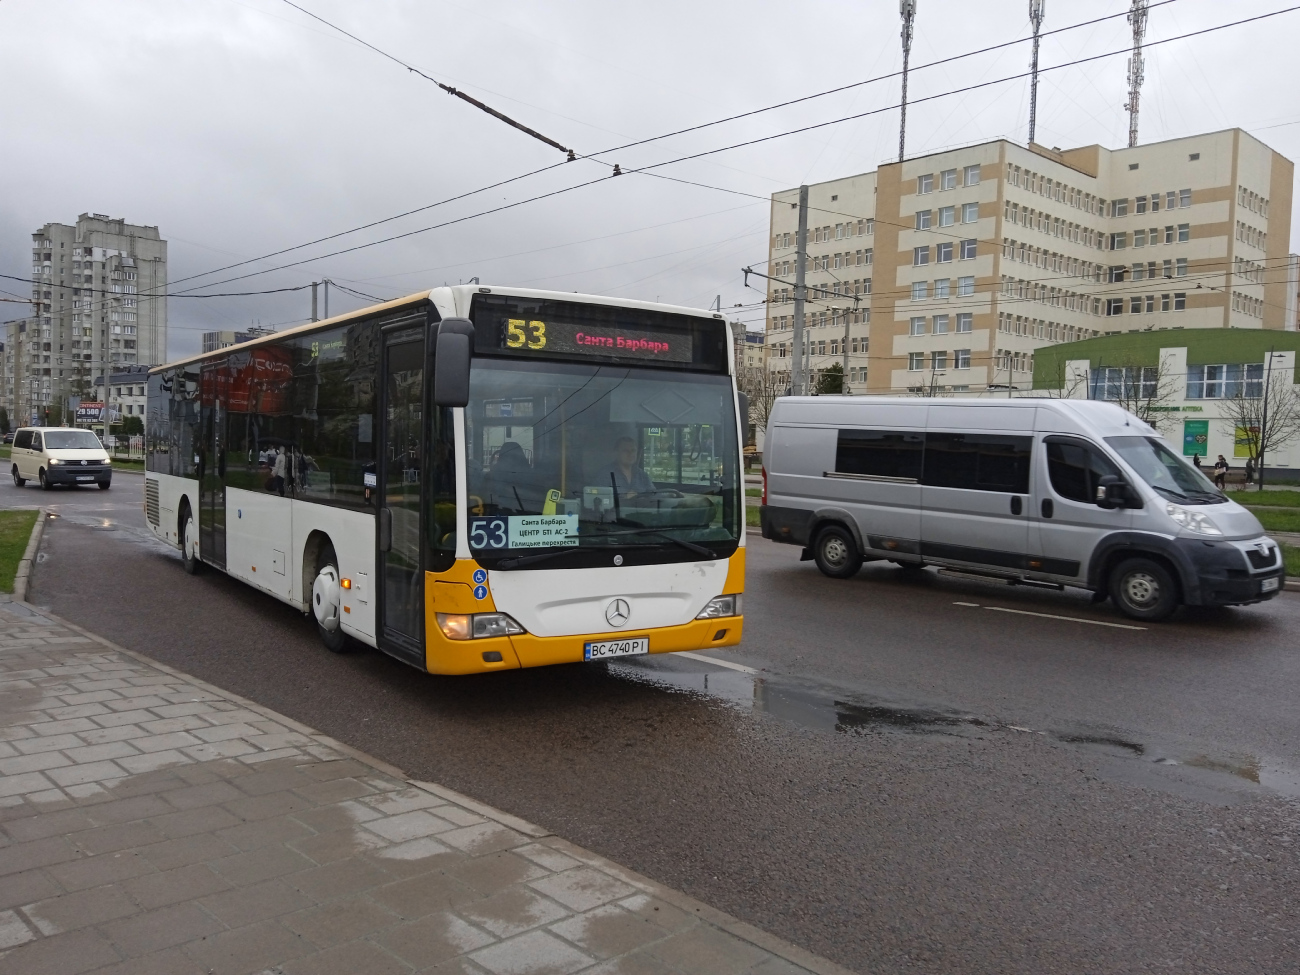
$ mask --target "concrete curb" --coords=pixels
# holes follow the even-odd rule
[[[437,784],[412,779],[400,769],[321,733],[291,718],[137,652],[129,650],[50,612],[26,603],[35,612],[111,650],[180,679],[292,729],[321,745],[368,766],[385,775],[406,781],[413,786],[461,805],[507,828],[531,837],[582,862],[616,876],[625,882],[735,937],[814,975],[855,975],[852,971],[705,904],[675,889],[663,885],[552,834],[549,830]],[[28,552],[34,552],[45,513],[43,508]]]
[[[38,512],[28,543],[23,556],[19,562],[14,582],[13,598],[17,601],[25,602],[31,571],[34,564],[47,517],[47,510],[42,507]]]

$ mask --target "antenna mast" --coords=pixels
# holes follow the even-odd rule
[[[913,36],[913,24],[916,12],[917,0],[900,0],[900,14],[902,21],[901,35],[903,54],[901,105],[899,148],[899,162],[904,161],[905,147],[907,96],[910,53]]]
[[[1142,45],[1146,30],[1149,0],[1132,0],[1132,6],[1127,18],[1132,27],[1133,41],[1132,54],[1128,62],[1129,99],[1125,107],[1129,114],[1129,148],[1136,147],[1138,140],[1139,103],[1140,92],[1144,79],[1144,60],[1142,54]]]
[[[1040,33],[1045,11],[1045,0],[1029,0],[1029,14],[1033,29],[1033,40],[1031,70],[1031,94],[1028,139],[1029,144],[1035,142],[1036,128],[1036,113],[1038,82]]]

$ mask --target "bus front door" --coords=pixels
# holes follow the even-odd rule
[[[421,501],[425,445],[424,404],[425,348],[423,327],[398,329],[385,335],[383,363],[382,453],[377,469],[380,505],[378,521],[379,641],[382,650],[424,667],[424,620],[422,556],[422,518]]]
[[[201,442],[198,446],[199,464],[199,512],[200,554],[203,561],[224,570],[226,566],[225,457],[226,445],[226,411],[221,399],[216,366],[204,366],[203,385],[204,394],[201,398]]]

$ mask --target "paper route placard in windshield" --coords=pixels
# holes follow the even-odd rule
[[[578,514],[558,515],[523,515],[472,517],[469,522],[470,547],[476,549],[498,549],[545,548],[578,545]]]
[[[694,343],[690,335],[672,331],[587,325],[563,321],[545,321],[538,319],[507,319],[505,325],[504,348],[520,351],[544,351],[556,354],[581,356],[586,355],[613,356],[635,359],[675,362],[691,362]]]

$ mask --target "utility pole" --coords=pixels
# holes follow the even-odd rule
[[[900,14],[902,21],[901,35],[903,54],[899,148],[899,162],[904,161],[906,124],[908,80],[910,53],[913,37],[913,24],[916,12],[917,0],[900,0]]]
[[[849,383],[849,355],[850,325],[851,315],[847,309],[843,311],[844,317],[844,333],[842,343],[842,393],[846,395],[850,394]]]
[[[1139,103],[1140,90],[1144,80],[1144,60],[1142,54],[1143,39],[1145,35],[1148,12],[1148,0],[1132,0],[1132,6],[1127,18],[1132,28],[1133,43],[1131,56],[1128,62],[1127,78],[1129,86],[1128,102],[1125,106],[1130,118],[1128,148],[1136,147],[1138,140]]]
[[[311,312],[311,321],[315,322],[319,321],[318,312],[318,282],[312,282],[311,287],[312,291]]]
[[[330,316],[329,309],[329,291],[330,279],[323,279],[324,305],[323,303],[324,313],[324,318],[328,320]]]
[[[1264,488],[1264,459],[1266,439],[1268,435],[1268,414],[1270,383],[1273,359],[1276,353],[1271,347],[1266,363],[1263,396],[1263,408],[1259,433],[1257,457],[1258,472],[1258,491],[1262,492]],[[1243,387],[1243,397],[1245,391]]]
[[[808,185],[801,185],[799,191],[798,214],[798,226],[796,242],[796,278],[795,276],[792,351],[791,390],[793,395],[804,395],[803,357],[804,353],[804,309],[806,293],[805,282],[807,258]]]
[[[1029,14],[1033,28],[1033,44],[1032,48],[1030,109],[1028,139],[1029,143],[1035,142],[1036,130],[1036,110],[1038,85],[1040,32],[1045,10],[1045,0],[1029,0]]]

